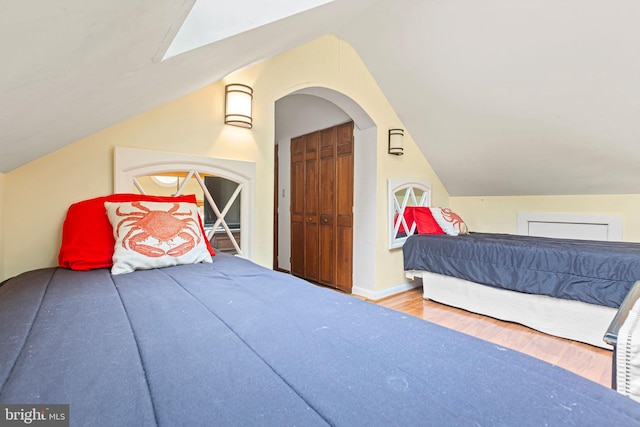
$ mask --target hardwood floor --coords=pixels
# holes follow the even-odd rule
[[[371,302],[400,311],[467,334],[475,336],[511,349],[525,353],[559,366],[607,387],[611,387],[611,373],[612,351],[599,348],[589,345],[547,335],[517,324],[502,321],[422,299],[421,288],[416,288],[391,297]]]

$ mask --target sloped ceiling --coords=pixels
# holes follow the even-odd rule
[[[7,172],[46,153],[216,81],[236,69],[267,58],[328,33],[334,33],[356,49],[403,122],[452,196],[599,194],[640,193],[640,5],[636,0],[418,0],[339,0],[161,62],[157,60],[190,9],[194,0],[111,0],[107,2],[90,2],[83,0],[0,3],[0,34],[3,56],[0,84],[0,171]]]

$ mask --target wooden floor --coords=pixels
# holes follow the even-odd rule
[[[384,299],[373,301],[377,304],[406,313],[461,332],[516,350],[557,365],[600,384],[610,387],[611,383],[611,370],[612,352],[589,345],[547,335],[514,323],[500,321],[492,318],[479,315],[423,299],[420,287]]]

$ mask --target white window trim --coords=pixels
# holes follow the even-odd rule
[[[114,193],[132,193],[137,182],[137,177],[152,175],[169,172],[182,172],[191,173],[203,186],[199,174],[209,174],[222,177],[238,183],[242,190],[240,194],[241,206],[241,235],[240,239],[241,255],[246,258],[253,260],[254,222],[254,210],[256,167],[255,162],[183,154],[118,146],[114,148]],[[230,233],[225,223],[221,220],[221,225]]]
[[[540,212],[517,212],[517,234],[524,235],[530,235],[529,231],[530,223],[534,223],[538,222],[560,224],[585,225],[601,225],[606,227],[607,231],[607,241],[622,241],[623,236],[622,223],[622,217],[615,215],[606,215],[588,214],[566,213]]]
[[[388,180],[388,205],[389,243],[389,249],[399,248],[403,246],[408,237],[414,233],[415,229],[415,224],[410,226],[404,222],[403,212],[406,206],[423,206],[427,207],[431,205],[431,181],[423,178],[392,178]],[[399,227],[400,223],[404,223],[405,230],[408,230],[407,235],[402,237],[397,237]],[[400,202],[396,193],[407,190]],[[419,199],[416,196],[416,190],[422,193]],[[395,220],[396,214],[402,219],[396,223]]]

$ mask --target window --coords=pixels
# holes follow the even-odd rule
[[[224,220],[228,227],[233,230],[240,229],[241,219],[241,201],[236,191],[240,185],[235,182],[221,177],[211,176],[206,176],[204,179],[206,188],[217,205],[218,209],[223,213],[226,208],[226,213],[224,216]],[[213,208],[205,197],[204,204],[204,222],[206,227],[210,227],[214,225],[218,218]],[[231,204],[227,206],[234,195],[235,197]]]

